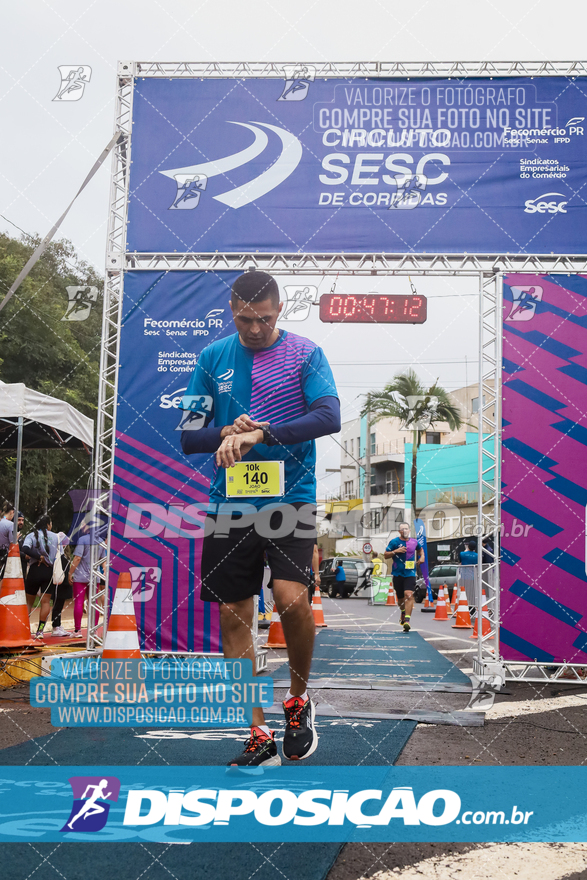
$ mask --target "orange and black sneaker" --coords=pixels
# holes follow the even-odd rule
[[[317,749],[318,737],[314,726],[315,708],[310,698],[303,702],[300,697],[295,696],[286,701],[283,706],[286,722],[283,744],[283,756],[289,760],[302,760],[308,757]]]
[[[275,734],[273,733],[269,736],[262,730],[258,727],[252,727],[249,739],[246,741],[243,753],[236,758],[228,762],[228,766],[254,767],[259,766],[277,766],[281,765],[281,760],[277,752],[277,748],[274,738]]]

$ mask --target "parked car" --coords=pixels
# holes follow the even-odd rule
[[[330,598],[335,598],[340,594],[342,598],[346,598],[370,587],[373,564],[364,562],[361,558],[345,557],[330,557],[322,560],[320,564],[321,591],[326,592]],[[336,575],[335,568],[341,558],[347,580],[340,587],[336,581]]]
[[[430,583],[434,599],[437,600],[439,587],[443,585],[448,588],[452,597],[452,591],[457,579],[457,565],[441,565],[434,567],[430,573]],[[419,578],[414,593],[415,602],[419,603],[423,602],[426,594],[426,587],[423,579]]]

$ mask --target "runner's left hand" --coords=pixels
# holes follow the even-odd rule
[[[234,466],[235,463],[242,460],[242,456],[249,452],[256,444],[262,442],[263,436],[262,430],[258,429],[244,433],[227,436],[222,442],[216,453],[216,465],[226,468]]]

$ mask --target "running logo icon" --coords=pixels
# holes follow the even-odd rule
[[[285,285],[286,301],[282,312],[279,318],[282,321],[304,321],[309,317],[311,306],[318,301],[318,288],[314,286]]]
[[[213,398],[208,395],[183,395],[180,406],[180,408],[183,412],[179,423],[175,430],[200,430],[205,424],[206,420],[212,413]]]
[[[285,83],[281,94],[277,101],[302,101],[308,96],[310,83],[315,79],[315,68],[304,64],[293,66],[288,66],[284,67]]]
[[[64,832],[96,832],[102,830],[106,825],[111,804],[107,801],[117,802],[120,792],[121,783],[119,779],[114,777],[73,777],[68,780],[72,788],[74,801],[70,815],[65,825],[59,831]]]
[[[61,321],[84,321],[89,317],[92,307],[96,303],[98,296],[98,289],[93,286],[66,286],[68,297],[68,308]]]
[[[82,65],[63,65],[58,67],[61,79],[61,84],[57,93],[52,100],[63,102],[67,101],[71,102],[80,100],[83,96],[86,84],[90,82],[92,70],[90,66]]]
[[[428,180],[425,174],[397,174],[395,177],[397,188],[396,192],[391,197],[389,209],[395,209],[410,210],[415,208],[420,204],[423,192],[425,191]]]
[[[202,174],[178,174],[174,175],[177,186],[177,191],[175,199],[169,209],[188,210],[196,208],[200,201],[201,193],[206,190],[208,178]]]
[[[157,587],[161,580],[162,571],[160,567],[145,567],[131,566],[129,570],[131,577],[131,585],[130,596],[126,596],[133,601],[142,603],[150,601],[153,597]]]
[[[505,320],[514,322],[527,321],[532,319],[536,312],[537,304],[542,301],[543,292],[543,288],[536,286],[522,286],[518,287],[512,286],[511,288],[513,301],[510,313]]]
[[[408,413],[404,424],[401,425],[400,430],[410,431],[419,430],[426,430],[435,419],[438,406],[438,398],[430,395],[409,395],[405,397],[408,405]]]

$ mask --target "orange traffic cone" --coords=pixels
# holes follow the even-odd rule
[[[129,572],[121,572],[119,576],[112,606],[108,620],[108,625],[102,655],[103,659],[141,658],[141,654],[138,637],[134,604],[132,597],[132,580]]]
[[[459,601],[458,596],[457,584],[455,582],[453,589],[452,596],[450,604],[455,610]]]
[[[275,605],[274,605],[267,641],[262,647],[281,648],[285,648],[287,647],[280,617]]]
[[[324,616],[320,590],[316,583],[314,594],[312,598],[312,610],[316,627],[327,627]]]
[[[9,548],[4,575],[0,589],[0,648],[20,647],[35,644],[35,639],[31,637],[30,627],[19,547],[18,543],[12,543]]]
[[[390,579],[388,594],[386,604],[386,606],[396,606],[397,602],[393,585],[392,579]]]
[[[453,628],[462,628],[471,629],[472,627],[468,603],[466,593],[464,587],[461,587],[461,593],[460,591],[459,601],[456,613],[456,620],[452,627]]]
[[[482,637],[491,634],[491,624],[488,616],[486,595],[483,587],[482,590]],[[468,638],[475,639],[478,637],[478,619],[479,615],[477,614],[472,635]]]
[[[440,586],[439,589],[435,615],[434,620],[448,620],[447,608],[445,598],[445,590],[444,586]]]

